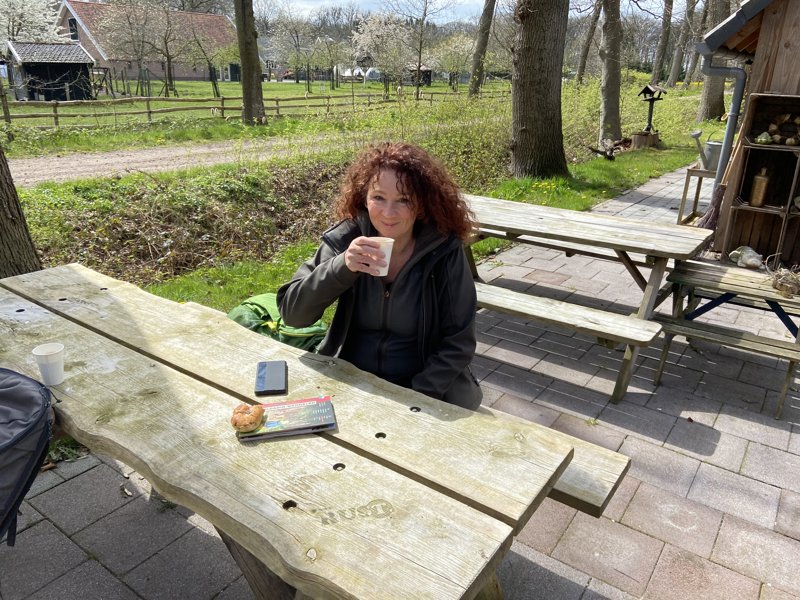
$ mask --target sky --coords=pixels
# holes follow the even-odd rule
[[[442,14],[440,18],[434,19],[437,21],[468,20],[479,17],[484,4],[483,0],[455,0],[453,7],[449,12],[449,15]],[[292,5],[301,11],[310,13],[322,6],[329,5],[344,4],[349,0],[343,0],[340,2],[336,0],[293,0]],[[353,0],[357,5],[366,11],[375,12],[382,12],[383,6],[382,0]]]

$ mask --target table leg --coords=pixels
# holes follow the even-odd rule
[[[638,318],[648,320],[652,316],[656,301],[666,270],[668,259],[663,257],[655,257],[652,268],[645,287],[641,304],[637,313]],[[639,351],[639,347],[628,345],[626,348],[619,374],[611,398],[612,403],[618,403],[626,393]]]
[[[310,598],[287,584],[271,571],[259,560],[221,530],[217,528],[218,533],[245,577],[255,598],[259,600],[306,600]]]

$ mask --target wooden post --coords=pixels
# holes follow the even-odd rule
[[[279,98],[275,98],[276,110],[276,116],[280,117],[280,111]]]
[[[221,106],[220,113],[222,118],[224,119],[225,117],[225,97],[223,96],[221,96]]]
[[[0,103],[2,106],[3,117],[8,126],[7,133],[7,137],[8,141],[13,141],[14,137],[12,132],[10,131],[11,121],[11,117],[8,105],[6,90],[5,86],[3,85],[2,78],[0,78]]]
[[[151,103],[149,95],[147,98],[146,96],[146,107],[148,122],[152,123]]]
[[[326,98],[326,114],[329,114],[330,112],[330,104],[331,98],[332,97],[328,96]]]
[[[52,104],[53,111],[54,125],[57,129],[59,126],[59,122],[57,109],[58,103],[57,101],[53,101],[53,106]]]

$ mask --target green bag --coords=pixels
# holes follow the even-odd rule
[[[308,327],[298,328],[285,325],[282,321],[277,304],[277,298],[275,293],[266,293],[248,298],[229,312],[227,317],[249,329],[295,347],[314,352],[325,336],[328,326],[320,320]]]

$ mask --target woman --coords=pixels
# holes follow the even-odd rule
[[[341,221],[323,234],[323,242],[315,254],[278,292],[279,309],[285,324],[306,327],[320,318],[326,308],[338,299],[337,309],[328,332],[318,351],[322,354],[340,357],[391,382],[470,409],[478,408],[483,394],[468,368],[475,351],[476,292],[462,243],[472,229],[471,215],[458,187],[440,163],[419,147],[404,143],[385,143],[368,148],[348,169],[334,210]],[[378,277],[379,269],[388,263],[373,236],[389,237],[394,240],[386,276]]]

